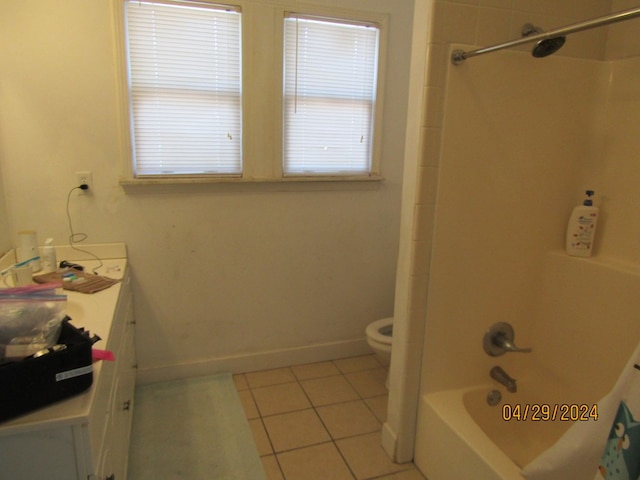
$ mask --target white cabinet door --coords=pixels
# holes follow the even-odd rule
[[[34,479],[45,478],[53,480],[86,480],[92,472],[90,452],[87,442],[86,428],[60,427],[0,438],[0,480]]]

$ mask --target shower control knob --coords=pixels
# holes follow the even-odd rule
[[[485,334],[483,340],[483,347],[485,352],[491,356],[499,356],[509,352],[514,352],[527,353],[533,350],[530,348],[520,348],[515,345],[514,339],[515,335],[513,327],[509,323],[503,322],[498,322],[491,326],[489,330]]]

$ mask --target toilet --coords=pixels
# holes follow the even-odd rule
[[[373,322],[368,325],[365,332],[368,344],[377,355],[379,360],[386,366],[390,364],[392,342],[393,322],[393,317],[388,317]]]

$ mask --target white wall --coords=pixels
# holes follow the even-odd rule
[[[588,172],[588,179],[600,193],[599,203],[602,211],[602,222],[598,223],[597,255],[612,261],[626,264],[636,269],[640,267],[640,250],[637,245],[640,234],[640,192],[637,187],[640,183],[640,161],[637,156],[640,149],[640,137],[638,133],[638,123],[640,119],[640,87],[638,80],[640,73],[640,51],[637,56],[617,59],[608,62],[607,72],[608,86],[599,121],[597,160],[593,162]],[[636,29],[640,25],[640,20],[636,20]],[[632,41],[629,46],[635,45]]]
[[[1,160],[0,162],[0,255],[2,255],[12,248],[11,241],[10,231],[9,230],[8,215],[5,202],[4,188],[4,184],[2,181],[2,175]]]
[[[505,51],[471,60],[460,67],[450,67],[445,108],[438,198],[427,313],[422,391],[429,392],[488,382],[490,368],[518,358],[506,356],[499,361],[483,353],[482,336],[494,322],[507,322],[513,324],[518,342],[526,344],[531,341],[530,329],[539,291],[545,252],[563,249],[567,221],[573,205],[580,200],[579,192],[590,186],[584,184],[584,162],[591,152],[590,134],[596,110],[593,100],[600,92],[600,72],[598,61],[553,57],[537,62],[526,53]],[[447,368],[428,368],[437,362]]]
[[[630,32],[640,21],[632,20],[627,23],[567,37],[574,50],[543,59],[532,59],[528,53],[505,51],[474,58],[459,66],[449,66],[443,112],[437,203],[432,251],[422,381],[422,391],[434,391],[482,382],[493,360],[479,350],[483,332],[495,321],[510,321],[526,344],[536,304],[542,265],[546,252],[563,249],[566,224],[571,208],[582,201],[585,188],[596,189],[596,204],[602,207],[594,256],[600,262],[638,267],[640,260],[637,244],[640,226],[636,213],[640,204],[640,193],[635,187],[640,179],[636,154],[640,145],[634,132],[640,115],[640,90],[637,86],[639,61]],[[440,8],[444,11],[463,8],[444,1]],[[489,18],[491,11],[479,8],[479,18]],[[437,361],[448,365],[447,369],[428,368]],[[547,15],[564,10],[558,3],[555,10],[547,6]],[[598,16],[598,11],[584,12],[584,19]],[[522,12],[514,11],[511,18],[525,18]],[[617,2],[615,10],[632,7]],[[586,46],[580,47],[583,41],[591,47],[591,60]],[[574,7],[567,4],[565,14]],[[612,34],[602,38],[601,31]],[[582,13],[574,9],[573,17]]]
[[[328,355],[359,353],[365,348],[363,331],[369,321],[392,314],[397,250],[412,1],[374,1],[326,2],[354,8],[370,8],[391,14],[383,129],[382,173],[386,180],[379,185],[301,186],[284,189],[274,184],[230,185],[147,186],[125,192],[118,183],[121,167],[117,96],[116,57],[111,0],[27,0],[0,3],[0,147],[11,238],[22,228],[37,228],[41,241],[50,236],[62,245],[69,235],[65,210],[68,191],[75,185],[75,171],[92,170],[95,191],[89,195],[71,194],[71,211],[75,229],[89,234],[88,243],[126,241],[133,272],[138,355],[142,381],[228,369],[275,366],[282,361],[309,361]],[[261,354],[291,348],[299,350],[277,355]]]

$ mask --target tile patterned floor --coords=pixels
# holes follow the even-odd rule
[[[234,380],[241,399],[269,480],[425,480],[413,464],[395,464],[387,457],[380,444],[380,431],[386,416],[387,392],[385,385],[387,371],[372,354],[338,360],[235,375]]]

